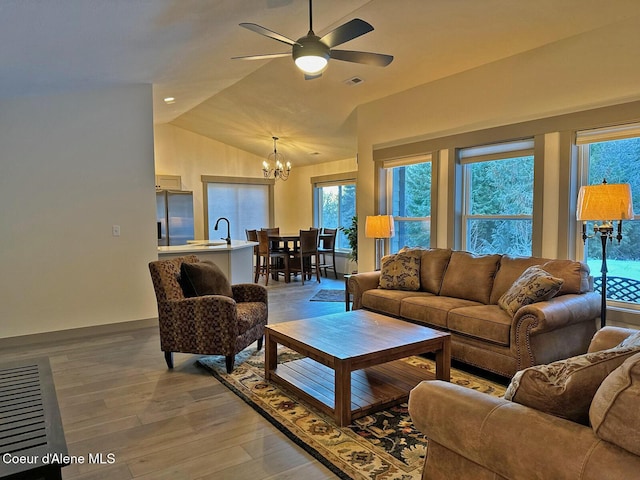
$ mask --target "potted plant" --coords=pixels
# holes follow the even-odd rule
[[[345,233],[351,251],[348,256],[349,259],[357,263],[358,257],[358,226],[357,215],[354,215],[351,220],[351,225],[348,227],[339,227],[339,229]]]

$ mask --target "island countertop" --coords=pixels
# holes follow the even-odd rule
[[[164,246],[158,246],[158,252],[159,256],[179,254],[194,254],[210,252],[215,252],[242,249],[257,246],[259,242],[255,242],[243,240],[231,240],[231,245],[227,245],[224,240],[203,240],[199,241],[195,241],[186,245]]]

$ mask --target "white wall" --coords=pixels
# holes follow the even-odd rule
[[[157,317],[156,305],[147,264],[156,258],[152,99],[151,86],[140,85],[79,93],[0,100],[0,204],[2,208],[0,262],[3,271],[0,277],[0,338]],[[120,225],[121,237],[112,237],[112,225]]]

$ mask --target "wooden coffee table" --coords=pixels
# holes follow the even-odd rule
[[[398,360],[414,355],[435,351],[436,363],[436,379],[450,381],[450,334],[364,310],[348,312],[289,322],[267,325],[265,329],[266,348],[265,371],[266,380],[274,382],[294,391],[298,396],[322,411],[334,416],[338,425],[343,426],[350,424],[351,420],[408,400],[409,391],[421,381],[434,378],[432,373]],[[283,345],[305,356],[301,359],[277,364],[277,344]]]

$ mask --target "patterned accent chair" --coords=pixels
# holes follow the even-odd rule
[[[266,288],[260,285],[250,284],[232,284],[233,298],[221,295],[210,295],[199,297],[186,298],[179,282],[181,263],[198,263],[198,257],[194,255],[150,262],[149,267],[157,300],[161,349],[165,354],[165,359],[168,367],[173,369],[173,352],[225,356],[227,373],[231,373],[234,367],[235,355],[257,340],[258,351],[262,348],[264,331],[268,316],[268,301]]]

